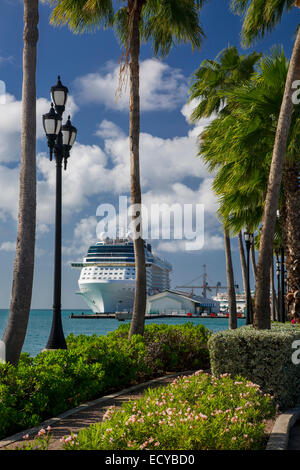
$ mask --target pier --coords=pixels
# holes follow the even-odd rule
[[[208,314],[201,315],[197,315],[189,314],[191,315],[183,314],[154,314],[148,315],[146,313],[145,318],[147,320],[151,319],[168,318],[184,318],[188,319],[193,318],[201,319],[202,318],[223,319],[228,318],[228,315],[206,315]],[[106,314],[100,313],[98,314],[72,314],[68,317],[71,319],[116,319],[116,313],[110,313]],[[245,316],[238,315],[238,318],[244,319]],[[132,318],[126,318],[127,320]],[[123,320],[118,320],[121,321]]]

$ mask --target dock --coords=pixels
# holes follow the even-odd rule
[[[197,315],[175,314],[154,314],[148,315],[146,313],[145,318],[147,320],[152,319],[175,318],[182,318],[189,319],[193,318],[202,319],[206,318],[215,319],[225,319],[229,317],[225,315],[218,315],[214,316],[206,315]],[[106,314],[101,313],[97,314],[72,314],[68,317],[71,319],[116,319],[116,313],[110,313]],[[245,319],[245,316],[237,316],[241,319]],[[124,318],[124,319],[128,320],[131,318]],[[123,321],[120,318],[119,321]]]

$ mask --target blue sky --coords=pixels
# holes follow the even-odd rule
[[[37,308],[51,308],[53,279],[54,198],[55,166],[48,161],[46,143],[41,126],[41,115],[49,110],[49,90],[59,74],[70,90],[69,110],[78,129],[78,138],[70,159],[68,171],[64,173],[63,278],[63,308],[85,308],[83,301],[75,294],[79,272],[70,268],[69,261],[81,259],[91,242],[96,240],[96,209],[100,203],[116,203],[119,194],[126,195],[129,189],[128,112],[126,95],[115,104],[114,96],[118,83],[118,63],[121,53],[119,45],[112,32],[100,30],[94,34],[74,35],[66,28],[54,28],[49,25],[50,8],[42,3],[40,9],[37,79],[38,141],[38,214],[36,266],[32,307]],[[158,254],[166,258],[173,264],[172,285],[185,283],[201,275],[203,263],[207,265],[209,282],[226,284],[225,261],[222,238],[222,228],[215,215],[216,202],[210,188],[211,179],[201,161],[196,158],[196,136],[205,123],[196,128],[188,123],[187,91],[191,75],[205,58],[214,58],[227,45],[235,45],[242,51],[240,44],[241,19],[229,11],[229,0],[210,0],[202,11],[201,20],[206,36],[201,51],[192,53],[189,47],[175,48],[164,61],[154,60],[150,47],[143,45],[141,51],[141,150],[142,188],[145,202],[194,203],[205,203],[205,242],[203,250],[188,252],[174,241],[170,243],[153,242]],[[23,8],[21,0],[2,0],[0,8],[0,79],[6,83],[6,104],[0,104],[0,281],[1,309],[9,306],[17,222],[18,175],[20,158],[20,118],[22,82],[22,60]],[[286,16],[274,32],[256,44],[254,49],[267,53],[274,44],[283,45],[286,55],[290,56],[300,15],[295,8]],[[233,240],[233,258],[237,283],[242,285],[237,242]]]

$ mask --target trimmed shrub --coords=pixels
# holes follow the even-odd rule
[[[209,355],[207,347],[207,343],[211,334],[207,328],[200,324],[195,325],[190,322],[180,325],[154,324],[146,325],[144,335],[142,339],[147,346],[143,359],[144,364],[146,368],[156,374],[160,373],[168,367],[170,371],[183,370],[195,370],[199,368],[205,369],[209,368]],[[120,338],[127,339],[130,325],[126,324],[109,334],[108,337],[114,338],[118,341]]]
[[[272,324],[271,330],[256,330],[252,327],[247,326],[234,330],[228,330],[216,333],[208,341],[212,373],[217,376],[228,372],[231,376],[242,376],[259,385],[263,391],[274,396],[281,410],[295,405],[300,399],[300,366],[293,363],[292,356],[296,351],[295,347],[300,348],[300,344],[293,346],[293,342],[300,339],[300,327],[289,324]]]

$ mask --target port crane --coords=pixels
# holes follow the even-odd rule
[[[226,290],[228,286],[222,286],[220,281],[214,286],[209,286],[207,281],[207,277],[206,266],[204,263],[203,268],[203,274],[194,279],[193,279],[189,285],[181,286],[177,286],[174,288],[179,289],[191,289],[191,291],[190,295],[193,296],[194,294],[194,289],[203,289],[202,294],[203,298],[207,298],[207,290],[210,291],[213,289],[216,289],[216,296],[217,296],[220,290]],[[201,276],[202,277],[203,281],[202,285],[191,285],[194,281],[198,280]],[[238,288],[238,285],[235,285],[236,288]]]

